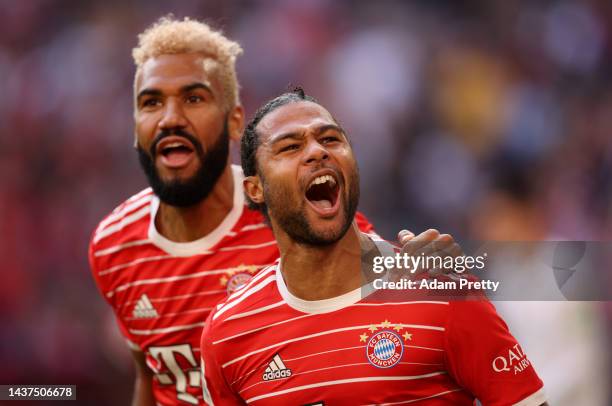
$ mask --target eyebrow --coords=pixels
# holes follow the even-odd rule
[[[191,91],[200,89],[208,92],[212,95],[213,93],[211,88],[207,85],[203,83],[199,82],[195,83],[194,83],[183,86],[180,90],[181,93],[187,93]]]
[[[287,132],[289,133],[284,133],[277,136],[268,141],[268,145],[273,145],[277,143],[286,139],[298,139],[303,138],[303,133],[299,132]],[[326,124],[328,125],[323,125],[319,127],[314,130],[315,136],[317,136],[330,130],[336,131],[344,135],[344,130],[340,126],[333,124]]]
[[[138,103],[143,97],[148,96],[161,96],[162,94],[163,93],[159,90],[155,89],[142,89],[138,94],[137,99]]]
[[[181,87],[179,90],[180,93],[187,93],[196,90],[200,89],[204,90],[213,95],[212,89],[207,85],[203,83],[199,82],[195,82]],[[137,101],[146,96],[161,96],[164,94],[161,90],[154,88],[145,88],[139,92],[137,97]]]

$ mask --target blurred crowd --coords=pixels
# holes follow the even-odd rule
[[[394,239],[395,233],[406,226],[417,233],[430,227],[453,233],[458,240],[612,240],[612,3],[605,1],[0,1],[0,383],[79,384],[78,396],[89,404],[125,404],[132,386],[130,357],[89,274],[85,251],[95,224],[120,202],[146,186],[133,149],[131,49],[138,33],[165,13],[208,21],[242,44],[245,52],[237,63],[243,103],[249,117],[265,100],[299,84],[329,109],[346,129],[356,151],[362,183],[361,209],[385,238]],[[603,302],[577,303],[570,309],[549,306],[501,304],[512,332],[514,319],[519,340],[538,341],[534,325],[558,332],[527,346],[527,354],[538,359],[538,348],[555,348],[542,362],[552,362],[557,379],[551,375],[552,388],[543,377],[554,404],[610,405],[612,304]],[[530,336],[519,327],[526,312],[535,317]],[[574,341],[545,347],[558,336],[576,332]]]

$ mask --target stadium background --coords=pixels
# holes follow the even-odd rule
[[[79,405],[125,404],[132,388],[131,361],[108,309],[91,281],[86,258],[87,243],[94,226],[114,205],[146,186],[132,146],[132,49],[138,32],[165,13],[205,19],[241,43],[245,51],[238,63],[242,99],[249,117],[263,101],[298,83],[335,113],[352,138],[362,172],[362,208],[385,237],[392,239],[401,225],[418,232],[429,226],[453,233],[457,238],[526,240],[553,239],[612,240],[612,3],[603,0],[510,2],[466,1],[359,2],[339,1],[186,1],[171,5],[164,1],[121,2],[32,0],[20,2],[5,0],[0,1],[0,74],[3,94],[0,98],[0,262],[0,383],[78,384]],[[516,332],[532,360],[534,348],[555,348],[539,358],[557,371],[543,376],[554,404],[611,405],[610,340],[612,313],[610,302],[573,304],[571,317],[547,305],[532,307],[541,320],[530,330]],[[525,314],[511,306],[506,312],[510,326]],[[540,329],[553,328],[555,340],[542,343]],[[564,341],[568,335],[579,337],[573,342]]]

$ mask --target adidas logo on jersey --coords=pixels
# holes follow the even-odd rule
[[[290,377],[292,375],[292,371],[286,367],[279,354],[276,354],[271,361],[266,369],[263,374],[263,380],[266,381]]]
[[[159,316],[146,294],[143,294],[137,302],[133,310],[133,317],[142,319],[149,318],[155,318]]]

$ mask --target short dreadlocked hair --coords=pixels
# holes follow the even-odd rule
[[[282,106],[292,103],[308,101],[313,103],[320,104],[317,100],[305,93],[302,87],[295,87],[292,91],[283,94],[269,101],[264,105],[258,109],[254,116],[245,128],[244,133],[241,139],[241,163],[243,170],[245,176],[253,176],[258,174],[256,155],[257,149],[261,144],[259,135],[256,130],[256,128],[262,119],[271,112]],[[265,205],[254,203],[247,195],[247,200],[248,206],[252,209],[258,210],[267,215]]]

